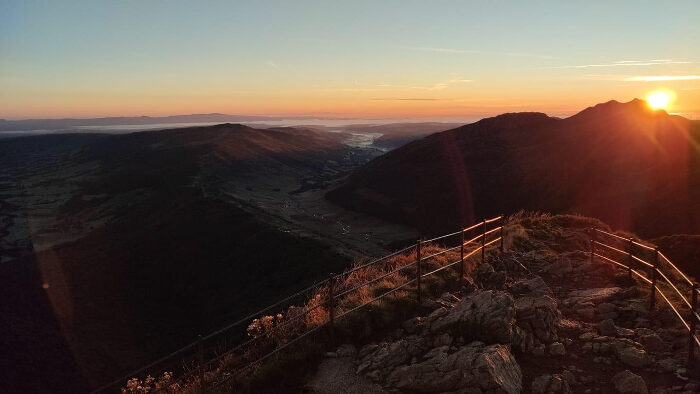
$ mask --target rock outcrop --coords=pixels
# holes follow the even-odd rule
[[[382,341],[363,346],[356,356],[357,373],[390,392],[423,393],[510,393],[531,392],[535,394],[580,393],[668,394],[678,392],[691,393],[700,383],[685,367],[684,347],[687,336],[679,322],[665,319],[663,309],[651,312],[642,286],[600,262],[591,263],[588,254],[576,248],[586,247],[586,236],[578,230],[561,229],[560,233],[531,231],[524,241],[530,252],[515,251],[492,257],[489,263],[479,266],[459,291],[423,301],[423,313],[403,322],[401,329]],[[557,252],[548,249],[557,240]]]

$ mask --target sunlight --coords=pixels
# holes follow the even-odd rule
[[[671,101],[671,96],[669,93],[662,91],[658,91],[648,94],[647,101],[652,109],[666,109]]]

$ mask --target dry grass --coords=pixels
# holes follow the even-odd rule
[[[328,283],[321,286],[301,305],[290,307],[278,314],[255,319],[248,327],[248,335],[256,340],[244,350],[224,356],[215,369],[206,375],[208,383],[220,381],[232,371],[238,371],[252,361],[286,345],[300,335],[315,329],[314,340],[295,343],[290,351],[284,351],[268,359],[261,365],[246,369],[246,374],[228,379],[221,392],[257,392],[301,391],[307,375],[314,371],[326,346],[347,342],[359,344],[384,335],[402,321],[416,314],[417,306],[417,290],[415,282],[389,295],[378,298],[416,278],[416,250],[410,249],[403,253],[362,268],[356,269],[366,262],[358,261],[335,280],[333,286],[335,319],[332,333],[327,324],[330,319],[329,297],[330,287]],[[599,220],[575,215],[554,215],[537,213],[519,212],[506,220],[504,247],[509,250],[558,252],[555,248],[587,250],[589,246],[588,237],[584,231],[570,231],[597,228],[611,232],[610,228]],[[459,276],[461,264],[456,264],[422,279],[421,288],[424,297],[435,297],[446,291],[457,289],[462,283]],[[422,244],[421,257],[443,252],[422,262],[420,271],[424,274],[460,260],[460,250],[445,251],[447,247],[459,244],[459,240],[453,240],[452,245]],[[464,275],[470,275],[482,258],[478,251],[465,260]],[[192,391],[197,382],[181,383],[182,392]],[[488,249],[487,256],[498,251],[497,242]],[[478,247],[478,243],[465,246],[465,254]],[[486,241],[494,240],[498,235],[494,233]],[[578,232],[574,240],[566,236]],[[621,237],[630,235],[617,232]]]

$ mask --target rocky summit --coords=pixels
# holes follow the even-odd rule
[[[345,344],[337,351],[329,354],[307,386],[309,393],[403,392],[408,393],[635,393],[700,393],[700,379],[687,368],[687,333],[662,300],[658,301],[654,310],[649,310],[649,284],[631,279],[627,273],[598,260],[591,262],[586,229],[570,217],[568,225],[556,226],[547,218],[511,224],[507,230],[513,235],[505,253],[492,255],[473,269],[462,288],[423,301],[419,314],[389,331],[383,339],[363,344]]]

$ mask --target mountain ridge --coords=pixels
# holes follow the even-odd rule
[[[626,103],[610,102],[588,108],[568,118],[560,119],[537,113],[513,113],[500,115],[429,136],[408,144],[370,162],[357,170],[338,188],[326,194],[330,200],[346,207],[415,226],[427,234],[436,233],[482,217],[515,212],[521,209],[559,213],[572,212],[600,218],[619,228],[629,228],[646,236],[700,231],[700,154],[693,147],[700,142],[700,125],[678,116],[651,109],[640,99]],[[429,208],[446,206],[461,212],[457,219]],[[630,209],[617,210],[604,205],[629,202]],[[645,224],[652,213],[663,218]],[[667,208],[664,201],[679,201],[677,206]]]

